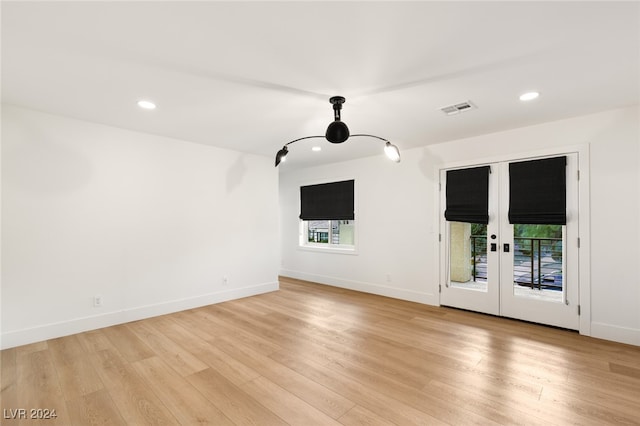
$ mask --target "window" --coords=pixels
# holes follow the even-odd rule
[[[300,246],[313,248],[332,249],[354,252],[355,246],[354,179],[344,181],[305,186],[300,187]]]
[[[303,221],[304,230],[303,235],[306,235],[305,244],[314,244],[340,246],[346,247],[349,246],[354,246],[354,228],[355,220],[326,220],[324,221]]]

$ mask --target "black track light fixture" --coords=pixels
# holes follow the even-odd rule
[[[345,123],[341,121],[341,116],[340,112],[342,108],[342,104],[346,102],[345,98],[341,96],[335,96],[330,98],[329,102],[333,105],[334,115],[334,120],[327,128],[325,136],[309,136],[296,139],[285,144],[282,149],[277,152],[275,159],[276,168],[281,162],[285,161],[288,150],[287,146],[301,140],[315,138],[325,138],[329,143],[338,144],[345,142],[351,137],[370,137],[385,142],[384,151],[388,158],[395,162],[400,162],[400,154],[398,148],[387,140],[378,136],[367,134],[358,134],[350,135],[348,127]]]
[[[286,156],[288,153],[288,149],[286,145],[280,150],[279,150],[277,154],[276,153],[275,166],[277,167],[281,162],[286,161]]]

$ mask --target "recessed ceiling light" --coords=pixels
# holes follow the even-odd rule
[[[312,146],[312,151],[317,152],[321,151],[322,148],[319,146],[314,146],[313,148]]]
[[[138,106],[144,109],[148,109],[151,110],[156,108],[156,106],[153,102],[146,100],[141,100],[137,102],[137,104]]]
[[[533,100],[539,97],[539,93],[537,92],[528,92],[523,94],[518,98],[522,101],[528,101]]]

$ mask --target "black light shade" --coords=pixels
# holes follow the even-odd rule
[[[288,149],[285,145],[281,150],[278,151],[275,158],[275,166],[277,167],[281,162],[286,160],[286,156],[288,153]]]
[[[327,140],[331,143],[337,144],[345,142],[349,138],[350,134],[349,130],[346,124],[341,121],[337,120],[329,124],[327,128],[325,136]]]

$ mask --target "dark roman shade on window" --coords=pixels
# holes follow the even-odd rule
[[[566,156],[552,158],[521,162],[509,163],[510,198],[508,215],[510,224],[545,224],[566,225]]]
[[[305,186],[300,186],[300,196],[301,204],[300,219],[305,220],[354,220],[354,179],[344,181]]]
[[[445,216],[446,220],[451,221],[487,224],[489,219],[488,208],[488,195],[490,166],[482,166],[473,168],[447,171],[446,184],[446,205]]]

